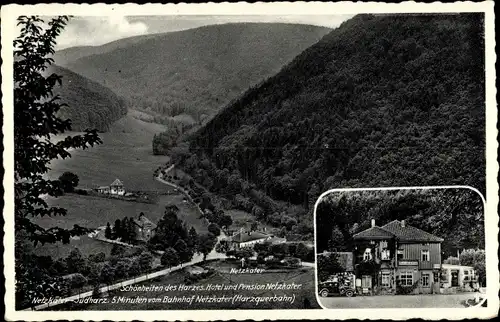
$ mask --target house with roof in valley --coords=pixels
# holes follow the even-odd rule
[[[278,237],[259,231],[246,230],[241,228],[238,232],[232,235],[229,240],[230,244],[230,248],[236,250],[244,248],[250,248],[259,243],[270,243],[274,244],[286,242],[286,239]]]
[[[111,185],[107,186],[100,186],[96,189],[98,193],[104,194],[119,195],[121,196],[125,195],[125,190],[124,185],[119,179],[115,179]]]
[[[157,225],[155,224],[150,220],[141,212],[138,217],[133,219],[134,225],[135,223],[136,235],[136,240],[142,242],[146,242],[150,240],[154,235]]]
[[[125,194],[125,190],[124,185],[119,179],[115,179],[115,180],[110,186],[110,194],[120,195],[124,195]]]

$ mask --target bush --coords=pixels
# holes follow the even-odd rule
[[[78,186],[79,180],[78,176],[73,173],[69,172],[64,172],[59,178],[60,184],[61,182],[62,187],[65,192],[73,192],[76,187]]]
[[[89,261],[91,261],[97,263],[103,262],[105,260],[105,256],[106,257],[104,252],[100,252],[94,255],[94,254],[89,255]]]
[[[267,268],[283,268],[284,266],[279,259],[271,259],[267,261],[266,260],[265,264]]]
[[[79,189],[75,189],[74,192],[80,195],[88,195],[88,191],[87,190]]]
[[[396,294],[401,295],[407,295],[412,294],[417,287],[419,282],[418,279],[413,285],[409,286],[402,286],[400,283],[400,281],[397,277],[396,282]]]
[[[114,244],[111,250],[111,253],[109,253],[113,256],[119,256],[124,255],[125,251],[126,251],[125,246],[117,244]]]
[[[213,234],[215,236],[219,236],[221,232],[221,231],[220,227],[216,224],[214,223],[210,223],[207,228],[209,232]]]
[[[100,298],[101,295],[100,288],[99,284],[96,284],[93,289],[92,296],[92,298],[97,299],[95,298]]]
[[[126,250],[124,256],[129,257],[135,257],[140,255],[146,250],[142,247],[133,247]]]
[[[82,274],[78,273],[74,273],[76,274],[73,274],[67,278],[67,281],[71,289],[72,288],[80,288],[84,286],[87,282],[87,278],[85,278]]]

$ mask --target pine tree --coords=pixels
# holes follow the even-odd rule
[[[199,238],[195,228],[193,227],[191,227],[189,231],[188,236],[187,244],[188,248],[192,250],[193,252],[197,251],[198,242],[198,238]]]
[[[121,237],[120,235],[121,231],[121,221],[118,219],[117,219],[113,228],[113,233],[114,239],[117,239]]]
[[[128,235],[128,239],[130,243],[134,244],[136,240],[137,236],[135,223],[133,218],[130,218],[128,222],[128,227],[127,231]]]
[[[105,238],[110,239],[112,239],[112,231],[111,229],[110,224],[108,221],[106,226],[105,233]]]
[[[121,225],[120,233],[121,241],[127,243],[129,242],[128,230],[129,228],[129,221],[128,217],[126,217],[122,220]]]

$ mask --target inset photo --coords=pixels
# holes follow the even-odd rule
[[[484,210],[484,199],[477,190],[467,188],[424,187],[420,188],[396,188],[332,190],[321,195],[315,206],[315,225],[317,258],[316,289],[319,304],[325,309],[354,308],[462,308],[487,306],[486,291]]]

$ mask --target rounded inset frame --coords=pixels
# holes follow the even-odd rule
[[[486,279],[485,260],[485,229],[484,225],[485,199],[477,189],[467,186],[424,186],[418,187],[359,188],[331,189],[321,194],[314,205],[315,253],[316,266],[315,291],[318,303],[324,309],[369,308],[448,308],[486,305],[485,286]]]

